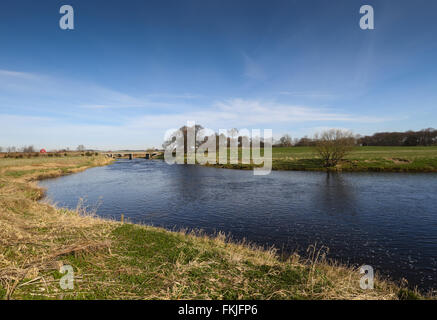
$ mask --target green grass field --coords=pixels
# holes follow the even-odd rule
[[[323,167],[323,163],[319,158],[315,148],[311,147],[289,147],[285,148],[272,148],[272,166],[273,170],[327,170],[350,171],[376,171],[399,172],[437,172],[437,147],[355,147],[336,167],[327,169]],[[254,165],[236,164],[227,164],[216,166],[221,167],[239,169],[252,169]],[[241,159],[241,149],[239,153]]]

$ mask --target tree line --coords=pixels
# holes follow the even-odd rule
[[[432,128],[428,128],[417,131],[395,132],[384,132],[376,133],[370,136],[364,136],[359,139],[359,143],[364,146],[428,146],[437,145],[437,129]]]
[[[184,143],[184,152],[187,153],[188,142],[188,130],[193,128],[194,137],[195,141],[193,146],[197,149],[200,145],[204,143],[210,139],[215,139],[217,148],[220,144],[220,141],[226,141],[227,148],[231,146],[231,140],[233,139],[237,140],[238,147],[247,146],[252,146],[252,139],[245,135],[242,135],[238,129],[234,128],[227,130],[226,134],[208,131],[201,125],[196,125],[193,127],[183,126],[173,133],[162,145],[163,149],[165,149],[169,146],[176,141],[177,132],[180,132],[182,134]],[[264,148],[264,143],[262,137],[260,137],[259,146]]]
[[[437,145],[437,129],[431,128],[416,131],[411,130],[404,132],[380,132],[367,136],[354,135],[355,144],[359,146],[430,146]],[[305,146],[315,147],[319,138],[317,135],[311,137],[307,136],[293,139],[289,134],[285,134],[281,137],[274,140],[273,147],[290,147],[294,146],[298,147]],[[241,135],[238,129],[234,128],[227,131],[225,138],[228,142],[229,147],[231,138],[238,139],[238,146],[241,147],[245,139],[250,139],[247,136]],[[196,137],[201,134],[203,135],[201,139],[197,140],[196,144],[203,143],[207,137],[202,132],[204,128],[200,125],[195,125],[195,135]],[[185,143],[186,141],[188,127],[184,126],[179,129],[183,132]],[[163,143],[164,150],[175,138],[173,137]],[[218,139],[225,134],[212,133]]]
[[[32,153],[37,152],[34,147],[33,145],[29,146],[19,147],[11,146],[4,148],[0,146],[0,152],[15,153],[19,152],[22,153]]]
[[[41,151],[36,149],[33,145],[28,145],[30,146],[25,146],[21,147],[11,146],[4,148],[0,145],[0,152],[13,153],[35,153]],[[55,153],[62,152],[68,152],[72,151],[67,146],[67,148],[55,150],[50,150],[49,152]],[[84,145],[79,145],[76,149],[76,151],[83,152],[83,151],[87,151]],[[94,151],[92,150],[87,150],[89,151]]]
[[[311,139],[316,151],[325,167],[331,167],[336,166],[338,162],[342,160],[347,153],[350,152],[357,143],[357,136],[350,131],[338,129],[332,129],[318,133]],[[232,142],[241,147],[246,146],[251,147],[255,142],[243,133],[234,128],[229,130],[225,133],[206,132],[200,124],[193,127],[184,126],[172,133],[162,145],[165,150],[168,147],[175,148],[177,143],[184,143],[184,153],[187,153],[187,142],[189,131],[193,134],[195,142],[194,149],[197,149],[201,144],[215,139],[217,150],[220,143],[220,140],[227,144],[227,147],[230,147]],[[287,134],[276,141],[275,146],[279,146],[286,147],[293,146],[293,142],[291,136]],[[260,141],[255,144],[263,148],[264,144],[261,137],[259,137]],[[176,139],[179,135],[180,140]]]
[[[355,135],[356,145],[363,146],[433,146],[437,145],[437,129],[432,128],[428,128],[417,131],[410,130],[405,132],[380,132],[367,136]],[[277,147],[302,146],[308,146],[315,147],[318,140],[316,136],[312,137],[305,136],[299,139],[292,139],[287,133],[273,145]]]

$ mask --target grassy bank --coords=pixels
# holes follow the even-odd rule
[[[323,250],[310,248],[306,259],[294,255],[286,260],[280,259],[273,250],[267,251],[247,245],[231,243],[222,235],[213,238],[201,235],[172,232],[157,228],[99,219],[80,209],[74,211],[56,208],[50,204],[38,202],[44,193],[36,184],[36,180],[77,172],[90,167],[108,164],[111,160],[101,157],[67,157],[55,159],[0,159],[0,297],[6,299],[233,299],[385,299],[414,298],[418,295],[376,278],[374,290],[362,290],[359,285],[360,274],[357,269],[341,266],[325,260]],[[59,283],[60,275],[59,268],[63,265],[71,265],[75,273],[74,290],[61,290]]]
[[[323,165],[316,152],[315,148],[311,147],[282,147],[272,149],[272,170],[304,170],[313,171],[318,170],[353,171],[361,172],[365,171],[374,172],[437,172],[437,147],[355,147],[336,167],[327,169]],[[222,164],[214,166],[235,169],[252,169],[254,165],[248,164]],[[241,158],[241,149],[240,151],[240,160]]]

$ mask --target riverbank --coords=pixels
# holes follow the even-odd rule
[[[113,160],[103,157],[67,157],[54,159],[0,159],[0,297],[14,299],[338,299],[384,299],[417,298],[419,295],[377,278],[374,290],[362,290],[359,284],[360,275],[357,269],[338,265],[325,259],[323,249],[310,247],[307,258],[293,256],[286,260],[280,259],[273,250],[268,251],[245,244],[236,244],[229,241],[222,235],[212,238],[199,234],[167,231],[163,229],[100,219],[80,207],[73,211],[59,208],[38,201],[43,195],[43,190],[36,185],[37,180],[81,171],[91,167],[109,164]],[[63,265],[71,265],[75,272],[74,290],[62,290],[59,285],[60,274],[58,269]]]
[[[329,168],[325,168],[322,161],[318,157],[316,150],[312,147],[278,147],[272,149],[272,170],[318,171],[334,171],[357,172],[437,172],[437,147],[356,147],[335,167]],[[240,164],[217,164],[211,166],[232,169],[245,169],[250,170],[254,168],[253,164]],[[241,160],[241,150],[239,150],[240,158]]]

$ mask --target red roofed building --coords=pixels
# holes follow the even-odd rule
[[[41,148],[40,153],[46,153],[48,152],[44,149],[42,149]]]

